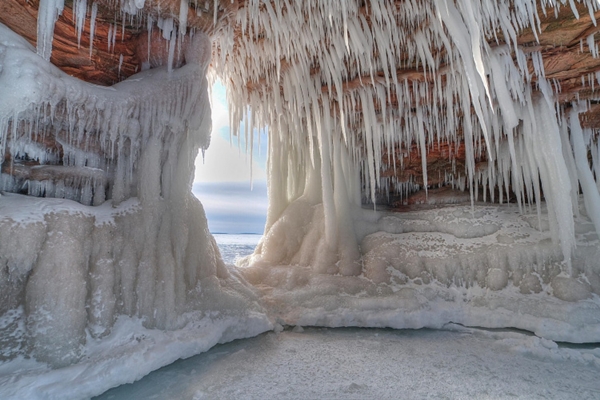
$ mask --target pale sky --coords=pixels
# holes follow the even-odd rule
[[[244,144],[239,148],[237,137],[231,138],[234,143],[230,144],[230,135],[229,118],[224,87],[218,83],[213,88],[211,97],[213,129],[210,146],[205,153],[204,161],[201,153],[197,156],[193,193],[201,200],[206,212],[210,231],[214,233],[263,233],[267,208],[266,169],[267,138],[265,133],[261,134],[260,147],[256,139],[253,147],[252,180],[250,170],[250,154],[245,153]]]
[[[224,87],[218,83],[213,86],[211,99],[212,111],[212,124],[213,128],[210,147],[205,153],[204,161],[200,152],[196,161],[196,167],[195,182],[251,182],[250,154],[245,153],[244,143],[240,148],[237,137],[232,137],[230,142],[229,118]],[[266,181],[266,134],[262,133],[260,148],[256,139],[253,148],[252,177],[253,182]]]

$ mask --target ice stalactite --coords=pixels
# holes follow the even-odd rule
[[[54,36],[54,26],[59,16],[62,12],[64,8],[64,0],[40,0],[37,28],[37,53],[48,62],[50,60],[52,49],[52,43]]]
[[[582,189],[585,207],[588,216],[594,224],[597,232],[600,232],[600,190],[598,190],[597,181],[600,181],[598,176],[594,180],[594,176],[590,168],[588,157],[588,149],[593,147],[589,145],[592,138],[592,132],[588,129],[584,131],[581,127],[579,119],[579,112],[582,111],[582,105],[577,105],[571,110],[569,117],[570,137],[577,169],[576,169],[580,184]],[[596,157],[595,161],[597,164],[598,160]]]
[[[93,47],[95,31],[96,20],[98,9],[98,5],[96,1],[95,0],[92,4],[91,10],[90,25],[90,39],[89,56],[91,57],[93,53]]]
[[[73,13],[76,31],[77,31],[77,35],[78,47],[81,42],[81,37],[84,27],[86,21],[87,9],[87,0],[76,0],[73,4]]]
[[[271,146],[268,159],[270,175],[269,185],[270,197],[270,205],[265,238],[259,246],[256,254],[245,262],[252,264],[298,264],[312,267],[317,271],[325,273],[340,273],[344,275],[359,275],[361,270],[360,256],[354,231],[352,218],[353,210],[360,206],[360,193],[358,189],[358,170],[342,147],[341,131],[334,134],[323,135],[318,145],[313,148],[314,155],[305,153],[300,157],[291,149],[283,144]],[[322,165],[331,165],[327,170]],[[272,136],[271,140],[279,139]]]

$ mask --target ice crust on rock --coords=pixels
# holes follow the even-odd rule
[[[208,37],[198,32],[189,42],[185,66],[168,72],[166,67],[146,71],[109,88],[92,85],[71,78],[38,56],[29,44],[0,24],[0,154],[11,156],[10,169],[23,169],[28,176],[1,174],[2,190],[17,191],[24,185],[28,196],[3,192],[0,198],[0,339],[0,398],[79,398],[93,396],[115,385],[130,382],[174,360],[203,351],[219,342],[255,335],[272,327],[252,288],[231,267],[224,264],[215,241],[208,229],[203,207],[191,192],[195,159],[199,149],[209,147],[211,123],[206,74],[211,46]],[[59,141],[64,151],[48,152],[36,143],[45,137]],[[75,390],[64,380],[65,375],[80,381],[81,387]],[[123,326],[129,325],[141,334],[132,336]],[[22,160],[41,164],[30,168]],[[127,364],[131,358],[144,365]],[[99,385],[93,385],[100,377],[107,378]],[[131,371],[124,371],[121,364],[130,366]]]
[[[47,199],[41,201],[28,197],[7,194],[3,196],[0,210],[7,211],[6,204],[13,202],[26,209],[27,220],[19,221],[18,214],[3,213],[0,222],[0,258],[7,267],[0,282],[2,297],[0,315],[24,305],[28,338],[34,358],[58,366],[68,365],[80,359],[88,335],[95,340],[109,335],[117,316],[124,315],[141,318],[145,327],[167,330],[178,330],[186,326],[180,315],[200,310],[244,313],[247,307],[261,309],[254,302],[257,298],[223,264],[216,244],[208,232],[202,207],[196,199],[189,198],[189,204],[176,219],[169,218],[167,204],[148,210],[139,201],[130,201],[115,209],[108,203],[96,208],[76,207],[71,201]],[[237,287],[239,293],[222,291],[224,286]],[[26,349],[15,348],[17,356]],[[155,220],[161,214],[162,222]]]
[[[563,262],[559,249],[552,244],[550,231],[539,231],[530,221],[536,216],[519,214],[518,210],[505,207],[478,205],[474,212],[468,209],[457,207],[406,213],[401,215],[388,215],[382,218],[377,232],[366,236],[360,244],[364,255],[364,275],[376,283],[413,282],[427,284],[434,281],[444,285],[469,288],[475,286],[496,291],[507,287],[509,282],[526,294],[536,284],[528,280],[522,282],[525,274],[534,276],[546,286],[558,279],[570,281],[585,280],[581,275],[598,272],[596,259],[599,243],[592,224],[584,220],[578,220],[578,246],[573,258],[574,266],[573,277],[562,276]],[[600,286],[593,289],[600,294]]]
[[[364,269],[360,276],[327,275],[301,264],[275,265],[260,260],[241,270],[244,277],[263,291],[262,299],[269,312],[287,325],[338,327],[342,326],[387,327],[402,329],[439,328],[450,322],[490,328],[513,327],[531,331],[538,335],[552,340],[575,342],[597,342],[600,338],[600,269],[597,261],[600,254],[600,241],[592,223],[586,218],[575,219],[576,247],[572,260],[572,275],[565,275],[561,249],[553,245],[547,217],[542,217],[541,225],[536,212],[520,213],[516,205],[487,205],[478,203],[473,206],[463,205],[400,213],[361,211],[354,214]]]
[[[193,163],[197,148],[207,148],[210,141],[210,108],[205,106],[207,85],[205,76],[210,56],[210,44],[207,37],[199,33],[188,47],[186,54],[187,64],[182,68],[168,72],[164,69],[150,70],[108,88],[88,84],[71,78],[53,66],[39,59],[24,40],[1,25],[0,32],[7,44],[2,46],[0,83],[5,90],[0,99],[0,160],[4,160],[6,150],[10,156],[15,174],[0,174],[0,189],[15,192],[24,192],[29,195],[72,199],[87,205],[98,205],[110,198],[114,204],[133,196],[144,197],[143,190],[154,196],[172,197],[170,191],[187,190],[191,172],[183,169],[185,162]],[[60,145],[45,151],[39,143],[47,137],[56,140]],[[187,139],[190,154],[178,161],[176,154]],[[30,167],[19,164],[20,160],[38,162],[40,166]],[[165,170],[145,171],[165,164]],[[159,152],[154,160],[149,153],[154,149]],[[194,132],[189,138],[176,132]],[[156,191],[156,182],[151,179],[159,179],[162,186]],[[182,177],[175,175],[177,168],[181,168]],[[171,143],[165,143],[171,136],[175,136]],[[144,181],[144,174],[153,177]]]

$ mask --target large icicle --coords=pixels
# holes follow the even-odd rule
[[[585,207],[588,216],[592,221],[596,228],[596,232],[600,232],[600,194],[588,162],[588,145],[585,143],[592,138],[588,131],[584,139],[584,133],[581,127],[579,119],[579,111],[578,107],[574,107],[571,111],[569,117],[569,124],[575,161],[577,166],[577,171],[583,194]]]
[[[54,27],[59,15],[61,15],[64,8],[64,0],[40,0],[38,12],[37,29],[37,52],[44,60],[49,61],[52,53],[52,45],[54,34]]]

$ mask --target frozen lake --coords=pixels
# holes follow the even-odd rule
[[[262,237],[260,234],[213,234],[221,252],[224,261],[228,264],[235,264],[236,259],[252,254],[256,246]]]
[[[207,352],[172,364],[152,373],[136,383],[113,389],[96,398],[101,400],[148,399],[367,399],[474,398],[481,399],[516,398],[539,399],[545,398],[578,399],[600,399],[600,350],[589,345],[576,348],[562,347],[523,332],[505,330],[497,331],[470,329],[455,326],[455,330],[401,330],[344,328],[338,329],[308,328],[301,332],[287,330],[280,333],[265,333],[257,337],[216,346]]]

